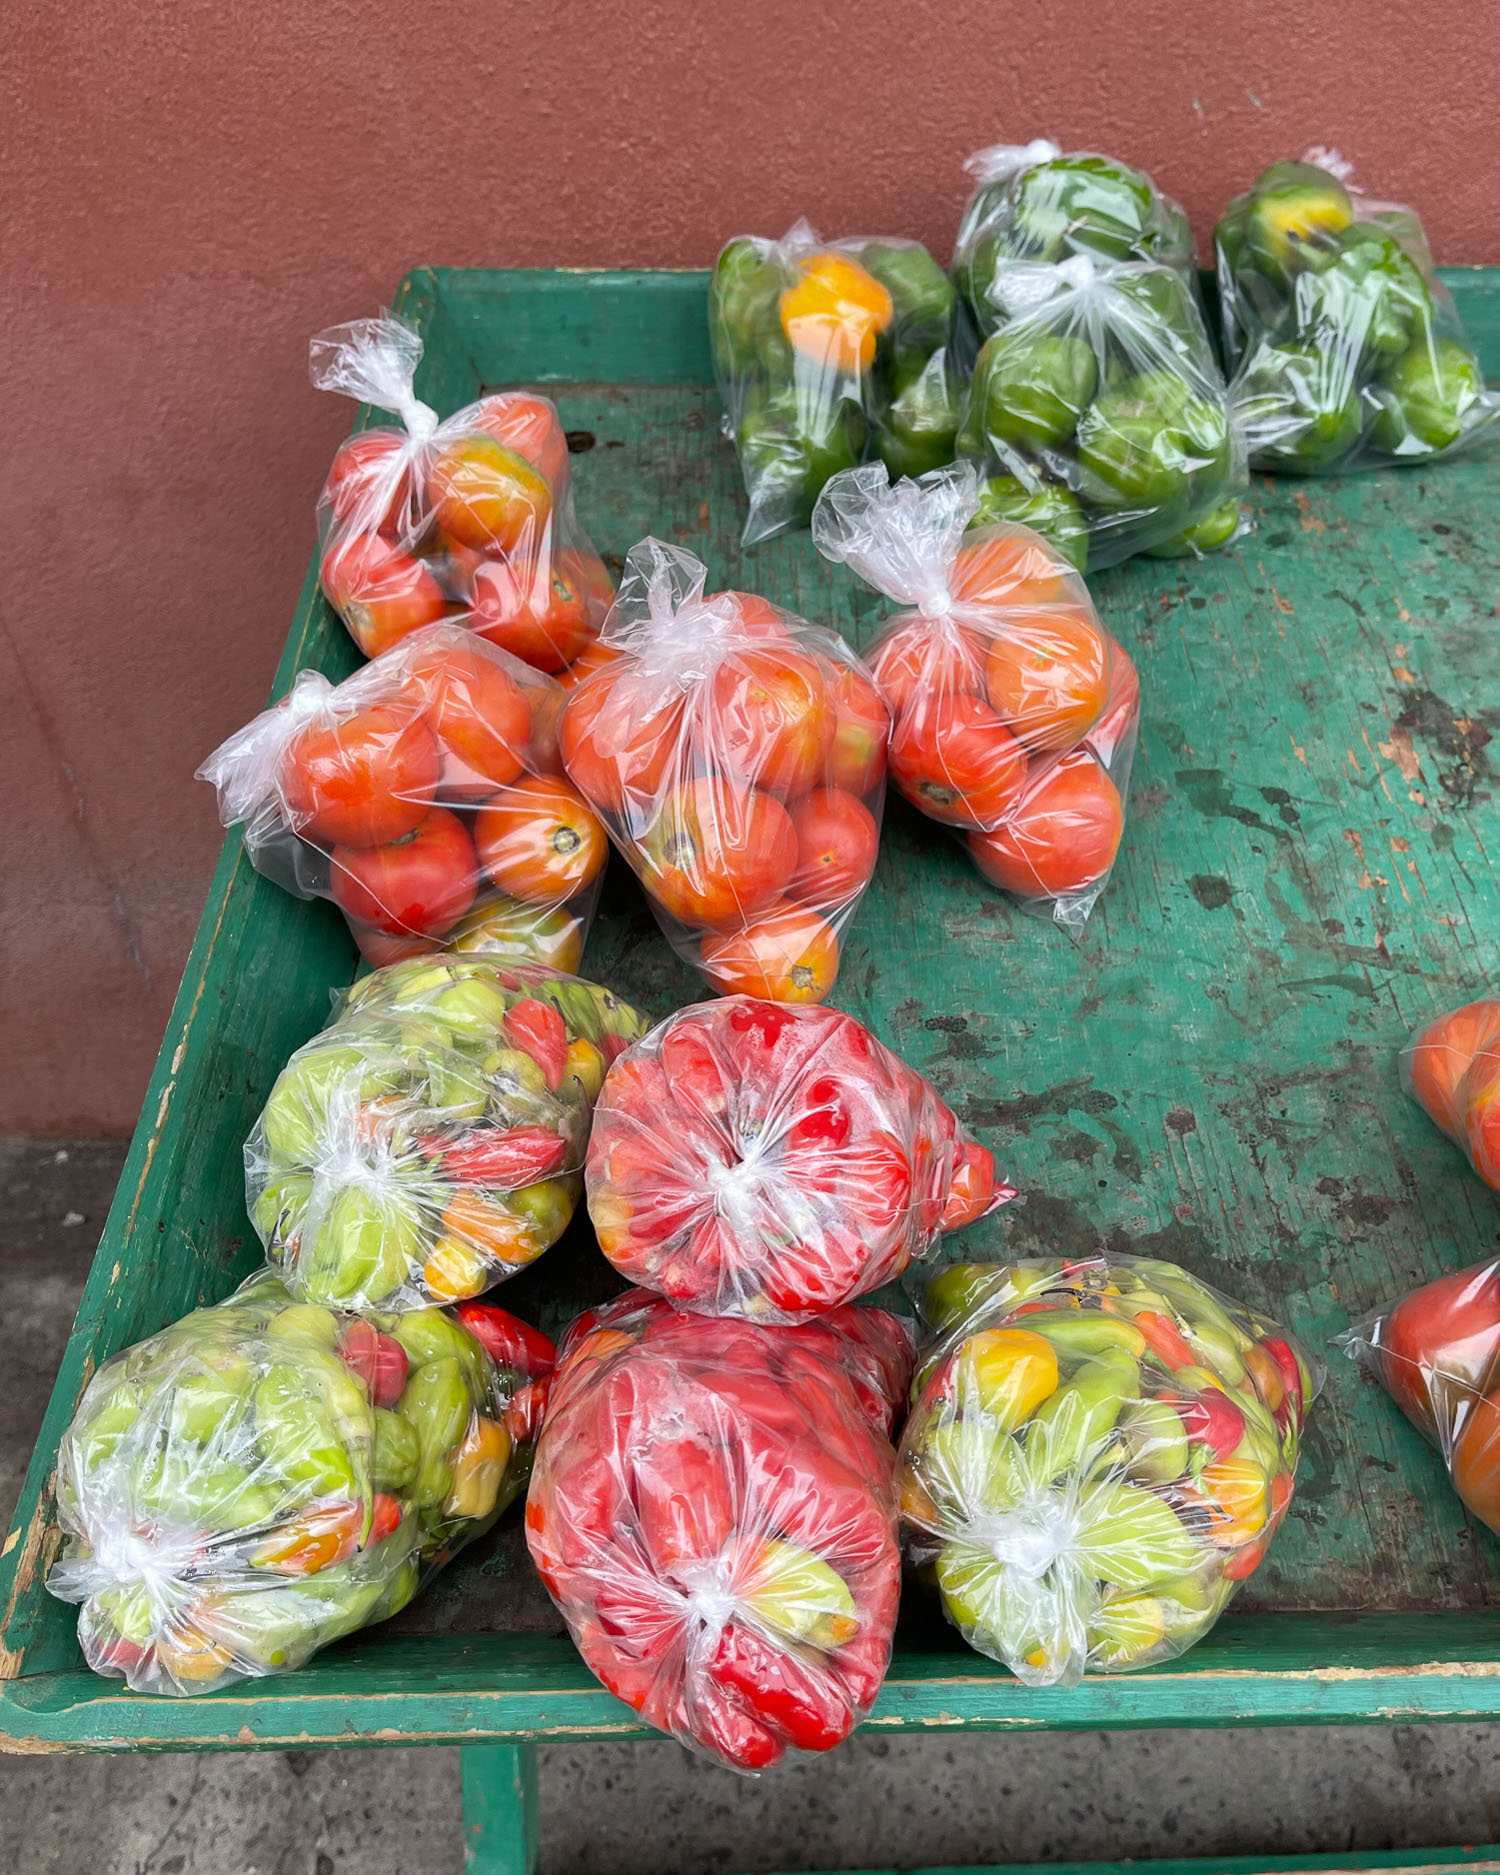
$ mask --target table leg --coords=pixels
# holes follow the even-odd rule
[[[462,1747],[461,1751],[464,1864],[466,1875],[537,1875],[539,1827],[536,1747],[530,1744]]]

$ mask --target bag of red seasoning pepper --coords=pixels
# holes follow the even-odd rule
[[[919,810],[958,833],[980,874],[1031,911],[1079,932],[1108,882],[1123,833],[1124,805],[1140,715],[1139,678],[1130,657],[1100,622],[1082,578],[1052,543],[1019,523],[974,527],[980,488],[971,466],[962,463],[892,485],[882,464],[846,471],[827,482],[812,519],[813,538],[826,559],[846,565],[901,607],[869,648],[868,661],[894,717],[889,758],[891,783]]]
[[[364,654],[374,658],[418,628],[462,609],[478,634],[539,670],[557,673],[590,650],[613,597],[612,581],[574,513],[567,443],[555,405],[532,391],[509,390],[488,394],[443,420],[415,394],[414,379],[423,351],[421,336],[390,316],[330,328],[311,341],[312,383],[396,414],[400,425],[369,428],[346,439],[336,454],[318,504],[322,588]]]
[[[779,1327],[679,1314],[668,1303],[634,1290],[574,1323],[564,1344],[532,1477],[525,1520],[531,1554],[589,1669],[644,1720],[737,1770],[759,1771],[790,1749],[825,1750],[841,1741],[874,1701],[889,1660],[899,1589],[891,1427],[909,1375],[912,1341],[907,1325],[880,1311],[844,1309],[801,1327]]]
[[[597,1104],[586,1169],[589,1210],[603,1252],[622,1274],[692,1310],[792,1323],[853,1300],[895,1277],[935,1246],[942,1231],[965,1227],[1014,1193],[997,1179],[992,1153],[969,1134],[930,1084],[846,1013],[824,1007],[793,1007],[737,996],[678,1011],[615,1059]]]

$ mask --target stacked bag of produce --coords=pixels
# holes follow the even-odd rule
[[[1057,548],[1027,526],[1004,522],[973,529],[979,498],[974,471],[963,463],[890,486],[880,464],[845,472],[829,481],[813,517],[813,537],[825,557],[847,565],[901,607],[869,649],[870,666],[894,718],[888,762],[892,781],[916,808],[959,833],[980,873],[1032,910],[1077,932],[1103,891],[1119,846],[1140,708],[1138,675],[1128,655],[1100,623],[1081,577]]]
[[[1215,252],[1226,354],[1235,374],[1231,392],[1255,468],[1294,473],[1340,472],[1430,459],[1469,444],[1500,413],[1500,397],[1489,391],[1445,287],[1437,280],[1421,223],[1411,208],[1364,198],[1348,182],[1345,164],[1321,150],[1303,161],[1275,163],[1227,207],[1215,230]]]
[[[749,504],[743,537],[746,546],[805,523],[829,475],[876,455],[898,474],[915,474],[951,459],[958,420],[958,394],[951,348],[955,296],[952,283],[927,250],[914,242],[895,239],[849,239],[823,244],[804,220],[779,242],[748,236],[731,239],[718,257],[708,289],[710,338],[727,433],[737,448]]]

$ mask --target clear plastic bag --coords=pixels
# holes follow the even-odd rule
[[[223,1303],[201,1309],[108,1361],[90,1380],[59,1449],[55,1499],[64,1546],[46,1581],[51,1594],[81,1607],[77,1634],[89,1666],[142,1692],[191,1695],[297,1668],[327,1643],[398,1613],[442,1560],[490,1526],[525,1485],[555,1353],[548,1339],[495,1307],[467,1304],[461,1320],[442,1311],[366,1319],[293,1302],[277,1278],[262,1272]]]
[[[1080,252],[1063,261],[1007,261],[988,290],[993,305],[970,380],[956,448],[984,469],[983,517],[1023,521],[1047,535],[1079,569],[1092,572],[1143,552],[1172,556],[1209,550],[1234,537],[1248,480],[1244,442],[1231,418],[1230,401],[1192,287],[1174,268],[1150,262],[1105,262]]]
[[[705,566],[687,551],[649,538],[632,549],[603,641],[624,655],[581,681],[570,694],[559,729],[566,770],[637,874],[673,947],[719,988],[785,1001],[816,1002],[825,998],[837,975],[840,941],[875,866],[884,791],[888,712],[866,668],[837,634],[785,612],[756,595],[731,591],[704,596]]]
[[[390,965],[355,983],[335,1020],[289,1058],[245,1146],[247,1209],[273,1263],[297,1299],[343,1308],[405,1310],[467,1299],[529,1265],[563,1233],[578,1203],[592,1112],[610,1060],[648,1027],[645,1018],[599,985],[530,965],[482,956],[445,955]]]
[[[1399,1057],[1403,1087],[1441,1131],[1464,1151],[1475,1171],[1490,1186],[1500,1190],[1500,998],[1485,997],[1446,1012],[1417,1032]]]
[[[566,693],[558,684],[451,620],[421,630],[335,686],[315,670],[299,672],[289,694],[223,743],[197,771],[216,788],[222,824],[244,823],[244,845],[256,869],[302,898],[330,897],[344,913],[364,957],[375,966],[438,949],[491,950],[573,970],[580,960],[609,850],[604,827],[562,773],[556,729]]]
[[[987,337],[1011,318],[1006,275],[1015,264],[1056,263],[1081,255],[1102,263],[1150,262],[1172,269],[1191,285],[1195,254],[1190,225],[1181,206],[1160,192],[1147,174],[1109,157],[1091,153],[1063,153],[1055,143],[1039,139],[1025,146],[998,145],[975,152],[964,164],[977,183],[963,213],[954,254],[953,275],[967,314],[979,335]]]
[[[746,546],[807,522],[819,492],[831,473],[877,455],[897,473],[915,474],[952,460],[960,393],[952,351],[954,290],[949,278],[923,246],[897,238],[848,239],[825,243],[801,220],[781,242],[739,236],[728,243],[717,259],[709,289],[710,334],[727,435],[736,445],[750,505],[742,541]]]
[[[531,1554],[589,1669],[644,1720],[735,1769],[756,1772],[792,1748],[818,1752],[839,1743],[873,1702],[888,1664],[900,1578],[890,1429],[911,1367],[908,1325],[878,1310],[844,1309],[799,1328],[679,1314],[661,1299],[632,1291],[574,1323],[564,1343],[528,1498],[525,1523]]]
[[[1344,1351],[1379,1379],[1407,1418],[1439,1452],[1462,1502],[1479,1520],[1500,1535],[1500,1311],[1500,1261],[1490,1260],[1443,1276],[1372,1312],[1339,1338]]]
[[[969,1643],[1031,1684],[1076,1684],[1086,1671],[1129,1671],[1179,1656],[1211,1627],[1239,1584],[1259,1565],[1291,1499],[1303,1417],[1322,1381],[1322,1372],[1276,1324],[1226,1298],[1178,1266],[1151,1260],[1101,1255],[1077,1260],[950,1266],[929,1283],[924,1309],[938,1339],[924,1350],[900,1453],[901,1512],[909,1555],[936,1582],[946,1613]]]
[[[442,421],[413,391],[423,343],[416,333],[388,315],[329,329],[312,340],[309,365],[313,384],[396,414],[401,426],[368,428],[349,437],[336,454],[318,504],[322,588],[365,656],[376,657],[416,629],[461,609],[475,632],[540,670],[558,672],[588,651],[614,595],[610,575],[575,517],[567,441],[555,405],[536,392],[511,390],[489,394]]]
[[[813,520],[813,538],[826,558],[846,565],[904,609],[891,618],[866,654],[894,717],[889,758],[891,782],[919,810],[958,832],[981,874],[1032,911],[1079,932],[1107,882],[1119,846],[1139,716],[1139,680],[1131,659],[1100,623],[1081,577],[1050,543],[1028,527],[1012,524],[972,527],[980,495],[972,467],[961,464],[889,486],[883,466],[871,465],[839,475],[827,485]]]
[[[732,997],[678,1011],[618,1057],[598,1102],[585,1171],[589,1208],[602,1251],[623,1275],[689,1309],[777,1323],[805,1320],[889,1282],[933,1247],[942,1231],[962,1228],[1015,1194],[997,1179],[992,1153],[968,1133],[930,1084],[846,1013]]]
[[[1495,421],[1500,395],[1489,390],[1446,288],[1436,277],[1421,223],[1412,209],[1363,197],[1348,180],[1347,166],[1335,155],[1315,150],[1304,161],[1275,163],[1226,207],[1214,236],[1225,352],[1234,371],[1231,393],[1255,469],[1305,474],[1423,462],[1465,446]]]

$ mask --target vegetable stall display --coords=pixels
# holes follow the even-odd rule
[[[904,239],[847,239],[824,244],[804,220],[778,243],[754,236],[735,237],[720,252],[709,285],[709,330],[726,431],[737,449],[749,505],[743,536],[746,546],[806,523],[829,475],[875,455],[898,473],[916,474],[952,459],[960,392],[952,352],[954,287],[924,246]]]
[[[474,1303],[455,1316],[437,1310],[367,1318],[294,1301],[274,1275],[261,1272],[220,1305],[202,1308],[106,1362],[90,1381],[59,1449],[56,1492],[63,1547],[46,1580],[52,1594],[80,1606],[78,1635],[88,1665],[142,1692],[191,1695],[298,1667],[323,1645],[399,1612],[439,1564],[490,1526],[525,1485],[555,1351],[547,1338],[498,1309]]]
[[[610,1060],[648,1026],[637,1012],[600,986],[544,969],[482,956],[443,956],[391,965],[355,983],[336,1018],[293,1055],[279,1075],[245,1147],[247,1209],[272,1261],[297,1299],[329,1306],[390,1311],[464,1300],[526,1267],[563,1233],[579,1200],[592,1112]]]
[[[680,1010],[618,1056],[598,1101],[586,1168],[589,1211],[604,1254],[623,1275],[686,1308],[768,1322],[799,1321],[868,1293],[932,1250],[942,1231],[963,1228],[1014,1193],[997,1180],[992,1154],[968,1133],[932,1085],[849,1016],[833,1009],[781,1005],[737,996]]]
[[[838,1744],[875,1699],[889,1660],[900,1582],[891,1428],[910,1368],[911,1336],[905,1324],[880,1311],[846,1307],[804,1326],[780,1327],[678,1313],[664,1300],[632,1291],[576,1321],[564,1341],[528,1495],[525,1524],[531,1556],[591,1672],[643,1720],[735,1769],[761,1770],[792,1748],[818,1752]]]
[[[920,811],[956,832],[982,876],[1033,911],[1075,931],[1081,929],[1106,885],[1119,848],[1140,709],[1138,673],[1128,655],[1101,624],[1082,580],[1059,550],[1026,526],[1010,523],[973,527],[981,499],[972,469],[961,464],[891,485],[879,464],[848,471],[828,483],[813,519],[813,537],[824,556],[853,570],[900,607],[868,649],[869,664],[894,717],[889,759],[893,785]]]
[[[1209,1629],[1242,1581],[1258,1567],[1291,1500],[1303,1420],[1321,1373],[1276,1325],[1222,1296],[1183,1268],[1152,1260],[1102,1255],[1074,1260],[950,1266],[930,1282],[924,1307],[938,1337],[921,1360],[900,1454],[901,1511],[909,1554],[934,1580],[947,1615],[969,1643],[1033,1685],[1075,1684],[1086,1671],[1129,1671],[1180,1655]]]
[[[418,333],[386,316],[331,328],[311,341],[312,383],[396,414],[400,425],[371,427],[347,438],[336,454],[318,504],[321,587],[365,656],[376,657],[422,626],[462,610],[476,633],[538,669],[558,673],[589,651],[613,596],[612,581],[574,513],[568,447],[556,409],[549,399],[529,391],[505,390],[484,397],[443,419],[414,393],[423,347]]]
[[[1214,240],[1225,347],[1234,375],[1232,394],[1254,468],[1291,473],[1319,473],[1427,461],[1468,444],[1500,414],[1500,397],[1489,391],[1447,291],[1437,279],[1421,222],[1405,205],[1369,200],[1351,186],[1342,161],[1319,150],[1303,161],[1274,163],[1224,209]]]
[[[224,825],[243,824],[245,849],[258,870],[302,898],[329,897],[340,907],[366,960],[376,966],[439,948],[500,952],[571,970],[580,960],[609,849],[603,826],[561,772],[556,727],[566,693],[555,681],[483,640],[457,618],[421,629],[335,686],[318,671],[300,671],[288,695],[225,741],[197,771],[215,787]]]
[[[719,989],[795,1002],[819,1002],[834,986],[843,936],[875,867],[884,792],[889,712],[867,669],[839,636],[743,591],[705,595],[706,568],[690,552],[649,538],[632,549],[603,641],[622,655],[582,679],[568,697],[559,728],[566,771],[640,879],[667,939]]]

